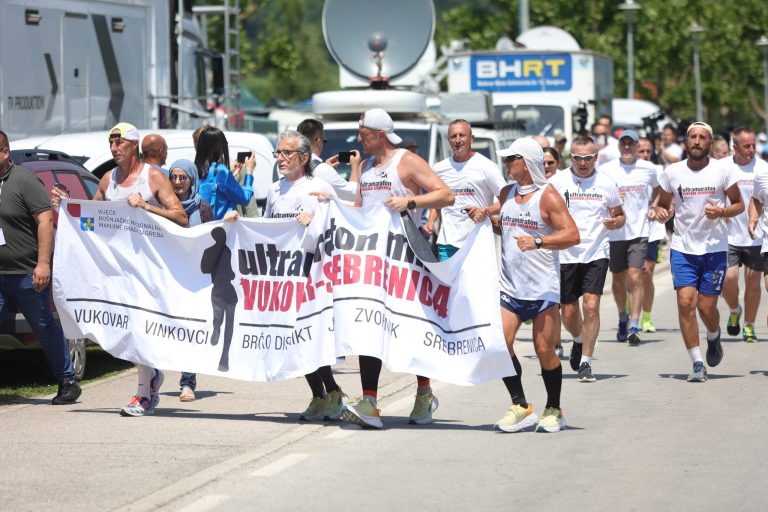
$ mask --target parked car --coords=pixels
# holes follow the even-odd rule
[[[50,190],[55,184],[70,192],[71,198],[84,199],[91,199],[98,188],[99,180],[73,158],[63,152],[32,149],[28,150],[11,150],[11,158],[13,162],[33,172],[43,183],[46,190]],[[0,353],[7,350],[40,348],[36,336],[22,314],[18,311],[14,314],[7,314],[0,324]],[[67,339],[76,378],[80,380],[84,376],[86,365],[86,344],[90,341],[83,338]],[[54,211],[54,224],[58,219],[58,212]],[[58,321],[58,315],[54,310],[54,316]]]

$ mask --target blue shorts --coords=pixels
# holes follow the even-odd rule
[[[673,281],[675,289],[688,286],[696,288],[699,293],[710,295],[721,295],[727,267],[727,251],[698,255],[692,255],[672,250],[670,258]]]
[[[659,258],[660,244],[661,240],[657,240],[653,242],[648,242],[647,249],[647,253],[644,260],[660,263]]]
[[[445,261],[455,254],[459,249],[459,248],[452,245],[446,244],[437,244],[438,253],[438,257],[439,261]]]
[[[502,291],[500,294],[500,306],[513,313],[519,316],[522,322],[528,321],[536,316],[541,312],[559,303],[545,300],[522,300],[513,298]]]

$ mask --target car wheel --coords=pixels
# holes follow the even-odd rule
[[[69,339],[67,340],[75,376],[78,381],[83,379],[86,367],[86,345],[87,339],[83,338],[78,339]]]

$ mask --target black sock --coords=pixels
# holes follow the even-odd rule
[[[541,369],[542,378],[547,392],[547,402],[545,408],[560,408],[560,399],[562,383],[562,367],[559,363],[556,368],[549,370]]]
[[[512,360],[517,376],[511,377],[504,377],[503,381],[510,395],[513,404],[519,405],[524,408],[528,406],[524,393],[521,380],[522,372],[522,368],[517,357],[513,355]]]
[[[319,375],[322,380],[326,392],[329,393],[335,391],[339,391],[340,389],[334,378],[332,370],[330,366],[322,366],[316,371]]]
[[[309,374],[306,374],[305,377],[312,391],[313,397],[322,398],[325,394],[323,382],[318,371],[317,370]]]
[[[367,356],[359,356],[360,374],[361,382],[363,391],[377,391],[378,387],[378,381],[382,366],[382,361],[378,358]]]

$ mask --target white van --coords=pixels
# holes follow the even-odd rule
[[[87,132],[28,138],[11,141],[11,148],[38,149],[54,150],[66,153],[78,161],[99,178],[115,166],[109,147],[106,130],[95,132]],[[265,135],[241,132],[224,132],[228,142],[230,154],[230,162],[234,162],[238,152],[250,151],[252,148],[256,153],[256,168],[254,172],[254,192],[259,204],[263,205],[272,182],[275,159],[273,155],[274,147]],[[166,140],[168,147],[167,165],[180,158],[195,161],[195,152],[192,136],[193,130],[139,130],[142,135],[159,134]]]

